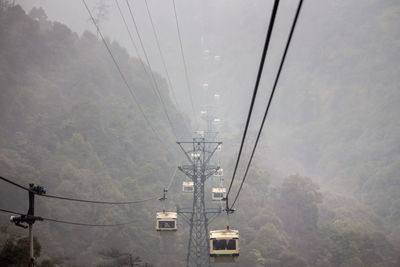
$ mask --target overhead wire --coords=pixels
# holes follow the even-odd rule
[[[5,209],[0,208],[0,212],[12,214],[19,215],[23,215],[23,213],[13,211]]]
[[[137,223],[137,221],[132,221],[120,223],[110,224],[96,224],[84,223],[68,221],[41,217],[42,219],[46,221],[59,223],[66,224],[82,226],[99,227],[112,227],[128,225],[130,224]]]
[[[255,84],[251,101],[248,113],[244,131],[242,138],[241,143],[234,170],[228,191],[226,195],[227,206],[228,208],[228,197],[230,193],[235,177],[238,167],[242,152],[243,147],[246,137],[253,109],[257,93],[263,70],[264,64],[268,49],[272,33],[279,4],[279,0],[275,0],[272,10],[269,24],[265,42],[262,54]]]
[[[241,184],[234,200],[231,206],[232,210],[237,200],[242,189],[242,187],[244,183],[254,155],[266,120],[276,88],[281,72],[283,66],[285,61],[286,57],[291,41],[296,25],[301,9],[303,1],[304,0],[300,0],[298,5],[294,19],[291,28],[286,44],[285,48],[276,77],[274,83],[268,102],[267,107],[265,111],[261,125],[259,129],[255,143],[248,163]]]
[[[160,143],[162,143],[165,147],[166,145],[165,144],[157,133],[154,128],[151,124],[139,102],[134,93],[131,87],[127,81],[122,71],[110,49],[104,37],[89,8],[85,0],[82,0],[83,3],[87,11],[90,16],[92,21],[98,32],[106,48],[112,59],[112,60],[118,71],[131,96],[135,103],[138,107],[140,111],[140,112],[147,123],[148,126],[151,130]],[[167,147],[166,148],[166,150],[170,153]]]
[[[178,168],[175,168],[174,171],[173,175],[172,175],[169,183],[167,187],[165,188],[168,190],[169,190],[176,176],[176,175]]]
[[[28,187],[23,186],[15,182],[1,176],[0,175],[0,180],[2,180],[19,188],[27,191],[30,191]]]
[[[119,205],[136,204],[145,202],[158,199],[155,197],[139,200],[133,201],[119,201],[121,202],[113,201],[108,201],[88,200],[84,199],[72,198],[54,195],[42,194],[36,194],[39,196],[64,200],[78,202],[90,203],[97,204],[102,204]],[[6,178],[0,176],[0,180],[2,180],[15,186],[27,191],[31,191],[29,188],[25,187],[14,182]]]
[[[183,63],[185,78],[190,100],[193,116],[196,123],[197,125],[197,118],[194,107],[192,93],[190,82],[189,80],[187,66],[184,52],[182,39],[180,31],[178,18],[176,9],[175,0],[172,0],[175,19],[180,47],[181,54]]]
[[[35,216],[45,221],[60,223],[65,224],[76,225],[81,226],[100,227],[111,227],[122,226],[132,224],[137,222],[138,221],[133,221],[120,223],[110,224],[95,224],[76,222],[68,221],[55,219],[38,216]],[[26,215],[23,213],[0,208],[0,212],[18,215]]]
[[[145,65],[143,61],[138,48],[135,41],[134,40],[131,32],[122,11],[118,2],[118,0],[115,0],[116,5],[118,9],[120,15],[124,23],[125,27],[127,31],[131,42],[135,50],[137,56],[141,65],[149,79],[150,79],[150,83],[152,84],[151,78]]]
[[[160,56],[167,79],[168,83],[172,93],[173,98],[176,104],[177,104],[177,99],[176,97],[174,88],[172,84],[168,70],[166,63],[165,58],[161,49],[161,47],[156,29],[155,28],[155,27],[147,0],[145,0],[146,9],[147,11],[154,35]]]
[[[178,139],[171,118],[167,110],[166,105],[159,89],[157,81],[152,70],[152,69],[146,50],[144,45],[135,19],[130,5],[128,0],[126,0],[126,3],[128,7],[129,12],[135,28],[140,44],[145,57],[147,63],[150,69],[150,73],[152,80],[154,84],[154,87],[152,87],[155,93],[159,98],[160,101],[162,105],[163,110],[167,118],[169,124],[171,128],[172,132],[176,139],[177,141]]]
[[[45,194],[46,195],[41,195],[39,196],[50,198],[65,200],[77,202],[91,203],[96,204],[101,204],[120,205],[135,204],[142,203],[157,199],[157,197],[154,197],[136,201],[124,201],[118,202],[108,201],[104,201],[90,200],[80,199],[65,197],[58,196]]]

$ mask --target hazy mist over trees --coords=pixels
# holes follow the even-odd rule
[[[240,257],[238,263],[217,266],[400,266],[400,63],[400,2],[371,0],[327,1],[305,0],[262,137],[234,213],[229,218],[231,228],[240,230]],[[155,131],[162,137],[161,143],[153,133],[122,79],[81,1],[2,1],[0,7],[0,175],[25,186],[31,183],[44,185],[50,194],[107,201],[141,200],[155,195],[160,197],[177,165],[185,161],[146,73],[151,71],[147,64],[144,70],[132,45],[114,1],[87,1],[110,49]],[[176,1],[198,124],[193,118],[181,60],[172,2],[148,0],[173,87],[169,86],[155,42],[144,0],[130,1],[160,92],[179,138],[190,141],[194,130],[204,130],[206,126],[199,113],[208,103],[217,105],[216,113],[223,122],[218,130],[224,148],[217,158],[224,170],[224,186],[230,182],[258,68],[273,1],[207,0]],[[111,224],[135,221],[129,225],[114,227],[87,227],[36,221],[34,228],[39,266],[129,266],[129,254],[143,266],[185,266],[189,226],[180,219],[175,236],[161,237],[155,231],[155,213],[163,208],[158,201],[122,206],[92,205],[37,197],[35,214],[45,217],[87,223]],[[236,193],[250,155],[283,50],[297,2],[281,1],[261,84],[233,191]],[[0,213],[0,266],[26,266],[27,231],[10,223],[8,214]],[[0,181],[0,208],[26,213],[28,203],[26,192]],[[180,193],[184,176],[178,172],[168,195],[167,209],[192,206],[192,197]],[[206,184],[206,205],[214,208],[209,191],[220,182],[214,176]],[[208,226],[210,230],[226,228],[226,215],[222,214]],[[118,0],[133,32],[125,2]],[[205,98],[206,93],[221,95],[218,101]]]

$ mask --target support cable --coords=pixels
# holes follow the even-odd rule
[[[129,85],[118,64],[110,49],[93,16],[88,6],[87,5],[85,0],[82,0],[83,4],[85,5],[86,9],[90,16],[92,21],[98,32],[104,44],[114,63],[119,73],[131,96],[135,103],[138,107],[143,117],[152,131],[153,133],[160,143],[164,143],[151,124],[139,102],[136,97],[132,89]],[[168,149],[167,150],[169,153]]]
[[[158,197],[154,197],[136,201],[124,201],[120,202],[104,201],[88,200],[72,198],[58,196],[54,195],[50,195],[46,194],[47,195],[39,195],[41,196],[49,198],[59,199],[63,200],[88,203],[98,204],[102,204],[119,205],[134,204],[143,203],[149,201],[158,199],[156,198]]]
[[[163,53],[162,52],[158,36],[151,14],[148,4],[147,0],[145,0],[145,3],[147,11],[151,24],[153,32],[160,55],[167,78],[168,83],[171,89],[172,95],[175,102],[177,105],[177,99],[175,93],[175,91],[172,84],[168,70]]]
[[[99,227],[112,227],[128,225],[130,224],[137,223],[137,221],[132,221],[120,223],[110,224],[93,224],[85,223],[75,222],[60,220],[41,217],[44,221],[54,222],[58,223],[74,225],[82,226]]]
[[[75,222],[67,221],[55,219],[47,218],[39,216],[36,216],[39,218],[45,221],[60,223],[74,225],[82,226],[101,227],[110,227],[121,226],[135,223],[138,221],[133,221],[121,223],[111,224],[94,224]],[[0,208],[0,212],[18,215],[26,215],[22,213]]]
[[[154,87],[152,86],[154,93],[158,96],[160,101],[162,105],[163,110],[166,115],[169,124],[171,128],[171,130],[177,141],[179,139],[178,138],[175,132],[175,128],[173,126],[172,121],[167,110],[166,106],[158,86],[158,84],[155,78],[148,56],[141,37],[137,24],[135,19],[130,5],[128,0],[126,0],[126,3],[128,7],[130,15],[132,19],[137,34],[139,39],[140,44],[142,49],[147,63],[150,69],[150,73],[152,80],[154,84]]]
[[[151,84],[151,78],[149,73],[140,55],[139,50],[134,40],[131,32],[124,16],[119,4],[118,5],[118,0],[115,0],[115,2],[121,17],[124,23],[125,27],[127,31],[131,42],[134,48],[141,65],[149,79]]]
[[[158,197],[154,197],[141,200],[133,201],[125,201],[119,202],[109,201],[105,201],[89,200],[73,198],[65,197],[54,195],[50,195],[46,194],[46,195],[37,194],[34,192],[36,195],[44,197],[52,198],[70,201],[80,202],[98,204],[122,205],[131,204],[136,204],[158,199]],[[6,178],[0,176],[0,180],[2,180],[15,186],[27,191],[30,191],[29,188],[25,187],[14,182]]]
[[[233,208],[238,198],[241,191],[243,185],[247,176],[248,171],[250,167],[254,154],[265,123],[266,119],[276,88],[281,72],[290,44],[296,24],[298,17],[300,13],[303,1],[304,0],[300,0],[298,6],[295,17],[293,21],[293,22],[290,33],[288,37],[285,49],[282,57],[277,75],[274,82],[273,88],[271,92],[267,107],[260,127],[258,133],[247,167],[240,186],[235,198],[232,204],[231,209]]]
[[[194,107],[190,83],[189,81],[188,72],[187,68],[186,61],[183,48],[182,40],[180,31],[178,18],[176,9],[175,0],[172,0],[173,4],[174,13],[176,24],[179,40],[181,53],[183,62],[185,76],[187,87],[189,94],[190,101],[193,114],[195,122],[196,122],[197,125],[197,118]]]
[[[19,215],[23,215],[23,213],[13,211],[0,208],[0,212],[12,214]]]
[[[178,168],[175,168],[173,175],[172,175],[169,183],[166,189],[169,190],[176,176],[176,175]]]
[[[227,208],[228,206],[228,197],[232,187],[235,177],[240,159],[242,152],[243,147],[247,133],[256,97],[263,70],[265,60],[269,45],[276,16],[279,4],[279,0],[275,0],[271,15],[271,16],[267,33],[263,51],[258,72],[256,81],[250,106],[244,131],[237,159],[232,177],[228,191],[226,196]]]

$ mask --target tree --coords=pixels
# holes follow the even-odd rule
[[[302,233],[306,233],[314,231],[317,229],[318,215],[318,204],[322,202],[322,195],[319,191],[319,186],[315,183],[313,183],[311,178],[294,175],[288,177],[284,180],[276,207],[276,211],[278,215],[284,223],[286,232],[291,235]]]
[[[26,266],[29,262],[30,259],[29,254],[29,237],[19,238],[12,237],[7,240],[3,246],[2,250],[0,252],[0,266]],[[41,246],[36,237],[34,237],[34,256],[39,258],[41,250]]]
[[[318,247],[317,240],[318,206],[318,204],[322,202],[322,195],[319,191],[319,186],[315,183],[312,182],[311,178],[297,175],[286,177],[280,191],[280,195],[275,206],[276,212],[282,221],[284,225],[285,230],[292,240],[291,244],[299,254],[304,255],[308,260],[315,259]]]

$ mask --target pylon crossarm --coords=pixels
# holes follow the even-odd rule
[[[189,226],[191,222],[190,219],[191,218],[188,218],[184,213],[180,213],[178,214],[182,215],[182,217],[187,224],[188,222]]]
[[[208,178],[216,173],[216,170],[211,170],[213,171],[208,171],[210,172],[205,173],[205,177]]]
[[[193,160],[192,159],[189,155],[189,154],[184,148],[182,145],[183,143],[187,143],[185,142],[177,142],[178,146],[179,145],[181,149],[184,153],[188,160],[193,164],[194,164]]]
[[[210,165],[208,166],[207,166],[203,169],[207,170],[211,170],[216,171],[220,169],[220,167],[215,165]]]
[[[209,219],[209,223],[210,223],[216,219],[219,215],[220,214],[216,214],[212,215]]]
[[[214,154],[218,147],[218,146],[222,144],[222,142],[216,142],[217,145],[215,146],[213,150],[205,161],[205,162],[203,163],[208,164],[208,162],[209,162],[211,158]]]
[[[181,167],[178,167],[179,170],[184,173],[184,174],[192,179],[193,179],[192,177],[194,176],[193,172],[192,172]]]
[[[178,214],[182,214],[186,213],[191,214],[193,212],[192,208],[180,208],[177,212]]]

